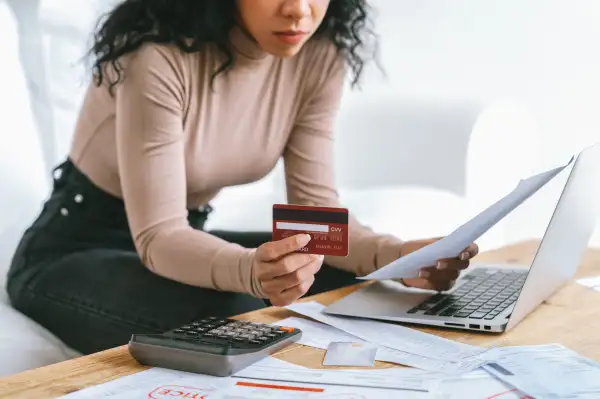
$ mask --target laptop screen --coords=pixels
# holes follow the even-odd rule
[[[600,212],[600,145],[596,145],[583,151],[574,164],[565,169],[537,193],[506,217],[507,231],[513,231],[515,241],[530,240],[526,259],[517,259],[517,263],[531,264],[530,271],[516,304],[507,328],[514,326],[524,317],[574,276],[577,270],[584,252],[593,239],[598,237],[596,221]]]

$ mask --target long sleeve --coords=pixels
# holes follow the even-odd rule
[[[185,67],[170,48],[148,44],[128,60],[124,72],[124,79],[116,88],[116,146],[121,189],[132,234],[136,248],[144,264],[155,273],[186,284],[226,291],[245,292],[260,296],[251,268],[253,251],[192,228],[187,221],[185,143],[183,127],[186,105],[185,82]]]
[[[337,115],[343,90],[346,70],[342,59],[338,57],[331,64],[330,70],[321,71],[318,80],[302,108],[299,119],[289,138],[284,155],[284,160],[288,203],[319,206],[343,207],[339,199],[339,195],[335,185],[333,136],[334,120]],[[373,230],[361,224],[352,214],[350,208],[349,233],[349,255],[345,257],[325,257],[325,263],[361,276],[369,273],[397,258],[402,241],[394,236],[375,233]]]

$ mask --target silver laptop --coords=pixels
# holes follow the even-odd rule
[[[472,265],[457,282],[454,288],[446,293],[432,293],[408,289],[394,281],[377,281],[345,297],[326,308],[325,312],[334,315],[365,318],[498,333],[510,330],[539,305],[553,294],[574,276],[596,225],[596,219],[600,212],[600,143],[581,151],[572,166],[556,207],[531,264],[520,267],[495,265]],[[569,172],[567,167],[562,173]]]

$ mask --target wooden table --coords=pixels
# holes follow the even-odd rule
[[[560,343],[587,357],[600,361],[600,293],[571,282],[527,317],[512,331],[499,335],[428,328],[420,328],[420,330],[469,344],[482,346],[497,345],[523,345]],[[114,349],[10,376],[0,380],[0,398],[31,399],[53,398],[141,371],[147,368],[137,364],[127,351],[127,346]],[[485,262],[530,263],[536,251],[536,242],[527,242],[480,254],[474,261]],[[282,360],[313,368],[321,368],[324,350],[295,345],[275,355]],[[277,308],[269,308],[238,316],[237,319],[271,323],[296,314]],[[588,249],[576,278],[600,275],[600,249]],[[363,284],[317,295],[303,300],[314,300],[327,305],[357,289]],[[398,367],[391,364],[377,362],[376,367]]]

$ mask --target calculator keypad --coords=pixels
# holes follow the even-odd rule
[[[210,317],[197,321],[193,322],[166,333],[169,337],[177,340],[213,342],[230,345],[236,347],[243,347],[267,345],[284,337],[294,332],[293,328],[268,325],[263,323],[248,322],[229,319],[221,319],[214,317]]]

